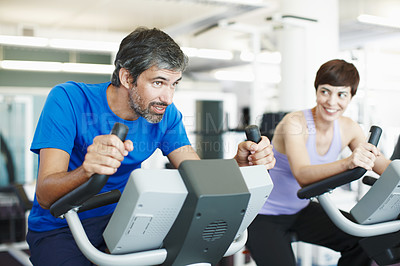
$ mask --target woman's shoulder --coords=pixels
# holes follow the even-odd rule
[[[357,139],[363,139],[364,135],[363,131],[361,127],[357,122],[350,118],[345,116],[343,116],[339,118],[339,123],[340,131],[344,145],[347,146],[354,140]]]
[[[358,123],[349,117],[345,116],[341,116],[338,120],[340,127],[341,128],[347,131],[347,130],[351,130],[360,127]]]
[[[295,111],[287,114],[286,114],[282,120],[283,121],[288,125],[293,126],[306,126],[306,118],[303,111]]]
[[[290,112],[286,114],[284,118],[289,119],[296,119],[298,121],[304,120],[305,119],[304,112],[302,111],[292,111],[294,112]]]
[[[300,132],[304,132],[304,127],[308,126],[307,125],[305,117],[303,111],[295,111],[286,114],[277,126],[276,131],[283,133],[289,133],[289,132],[293,133]]]

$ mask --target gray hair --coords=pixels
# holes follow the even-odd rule
[[[156,66],[160,69],[165,69],[183,72],[188,64],[188,57],[183,52],[175,41],[166,33],[156,28],[150,29],[143,27],[139,27],[123,39],[122,41],[114,63],[115,67],[111,80],[111,82],[114,86],[119,87],[121,83],[119,77],[119,72],[121,68],[127,69],[130,73],[133,79],[135,85],[140,74],[151,67]]]

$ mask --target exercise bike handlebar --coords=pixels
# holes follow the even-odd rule
[[[304,187],[298,191],[297,196],[301,199],[309,199],[323,194],[332,190],[337,187],[351,182],[360,178],[365,174],[367,170],[360,167],[355,168],[319,181]],[[375,126],[370,127],[370,134],[368,142],[376,146],[378,144],[382,131],[381,127]]]
[[[50,207],[50,211],[53,216],[58,217],[62,216],[70,210],[79,207],[84,203],[95,195],[99,193],[106,183],[107,183],[109,176],[106,175],[94,174],[89,180],[72,191],[68,193],[59,199]],[[119,123],[115,123],[112,130],[110,134],[113,134],[119,137],[123,142],[125,139],[129,129],[126,125]]]
[[[247,140],[252,141],[256,143],[259,143],[261,140],[261,134],[259,129],[258,126],[254,125],[250,125],[245,128],[245,132]]]

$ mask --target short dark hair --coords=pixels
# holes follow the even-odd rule
[[[332,86],[349,86],[351,89],[351,95],[353,96],[356,94],[360,79],[358,71],[354,65],[343,60],[338,59],[334,59],[327,62],[322,65],[317,72],[314,84],[316,90],[319,85],[328,84]]]
[[[123,39],[120,46],[114,62],[115,68],[111,80],[112,84],[117,87],[121,85],[119,77],[119,72],[121,68],[127,69],[133,77],[133,83],[136,83],[140,74],[151,67],[156,66],[160,69],[167,69],[177,71],[184,71],[188,63],[188,59],[179,46],[168,34],[156,28],[150,29],[143,27],[139,27]]]

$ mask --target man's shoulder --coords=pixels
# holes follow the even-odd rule
[[[67,82],[59,84],[53,87],[50,93],[53,97],[67,97],[73,99],[81,98],[82,97],[86,98],[88,97],[90,98],[95,95],[101,95],[102,89],[102,88],[106,88],[108,83],[90,84],[80,82],[68,81]]]
[[[175,112],[179,111],[178,110],[174,103],[170,103],[172,104],[168,105],[167,110]]]
[[[84,84],[71,81],[66,81],[68,82],[58,84],[52,88],[51,92],[49,93],[52,95],[60,96],[63,95],[72,95],[78,93],[84,89]]]
[[[173,103],[168,106],[164,115],[164,117],[166,117],[168,121],[167,122],[169,123],[173,121],[180,120],[183,118],[182,114],[179,110],[175,105],[174,103]],[[165,120],[164,118],[163,120]]]
[[[72,93],[81,91],[85,91],[96,90],[98,89],[107,87],[109,84],[109,82],[93,84],[83,83],[84,82],[67,81],[67,82],[56,85],[52,90],[63,90],[69,93]]]

